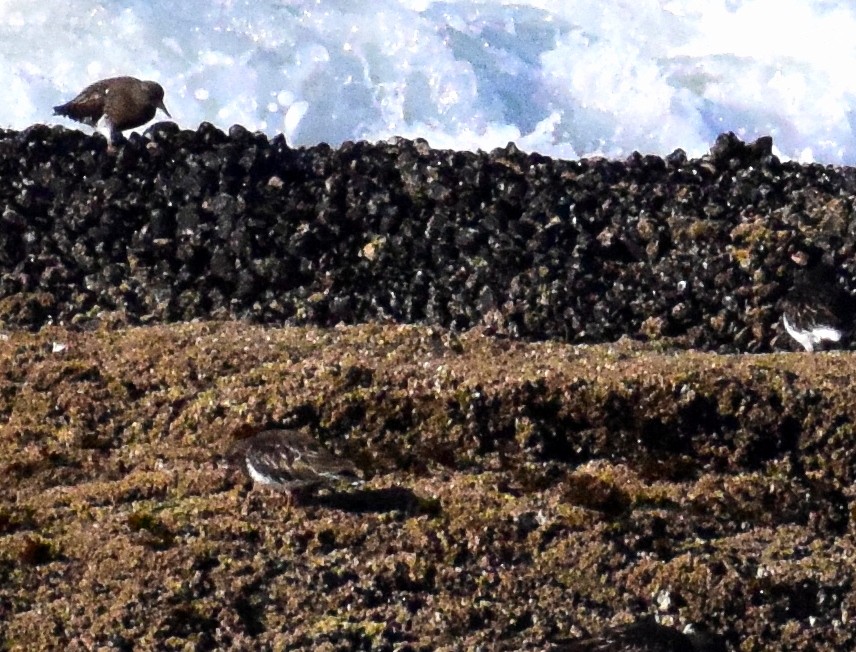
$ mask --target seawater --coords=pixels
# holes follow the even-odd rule
[[[593,155],[622,158],[634,151],[664,155],[679,147],[695,157],[706,152],[718,133],[732,130],[745,140],[772,134],[777,154],[787,159],[852,164],[856,161],[852,111],[856,88],[856,3],[843,0],[552,0],[488,1],[376,0],[364,4],[343,0],[143,0],[117,1],[0,0],[0,127],[19,129],[41,122],[86,128],[52,115],[51,106],[67,100],[92,81],[121,73],[159,81],[166,89],[166,104],[180,127],[193,129],[206,120],[225,130],[234,123],[272,135],[283,132],[293,146],[398,136],[426,138],[433,147],[488,150],[514,141],[522,149],[565,158]]]

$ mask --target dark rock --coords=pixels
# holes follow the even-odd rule
[[[851,201],[856,177],[849,169],[779,163],[766,136],[748,145],[729,133],[719,137],[706,158],[691,160],[679,149],[665,159],[634,153],[623,162],[594,159],[567,162],[521,152],[512,144],[489,154],[432,150],[425,141],[350,142],[335,150],[326,145],[293,150],[279,136],[270,141],[235,124],[227,134],[204,122],[196,131],[183,131],[171,123],[159,123],[107,153],[105,139],[41,125],[0,138],[0,193],[5,204],[0,219],[0,300],[40,288],[51,294],[52,318],[66,323],[78,318],[71,288],[85,276],[94,307],[113,310],[119,296],[128,322],[209,317],[214,305],[220,317],[327,324],[373,320],[426,321],[461,330],[481,325],[510,336],[578,342],[613,341],[622,336],[674,339],[674,344],[721,351],[767,351],[781,329],[776,304],[793,284],[793,253],[808,246],[823,249],[848,294],[856,291]],[[34,310],[0,317],[4,322],[40,328],[47,313]],[[110,289],[134,287],[130,302]],[[51,266],[32,264],[50,255]]]

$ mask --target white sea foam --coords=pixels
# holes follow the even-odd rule
[[[123,73],[160,81],[166,89],[166,104],[180,126],[193,129],[204,119],[224,129],[235,123],[273,135],[282,131],[297,146],[354,139],[382,140],[394,135],[425,138],[435,147],[492,149],[513,140],[523,149],[567,158],[596,153],[621,158],[633,151],[665,154],[680,146],[693,156],[704,153],[719,132],[731,130],[747,140],[770,133],[781,157],[835,163],[856,163],[851,107],[856,97],[856,7],[847,0],[494,0],[375,0],[367,4],[340,0],[134,0],[118,1],[0,0],[0,83],[5,101],[0,104],[0,126],[19,129],[38,122],[73,123],[51,116],[51,106],[67,100],[92,80]]]

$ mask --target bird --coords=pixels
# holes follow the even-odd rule
[[[168,117],[172,117],[164,103],[164,91],[161,85],[153,81],[145,81],[129,76],[119,76],[94,82],[85,88],[73,99],[66,103],[54,107],[54,115],[64,116],[94,127],[101,121],[109,132],[109,143],[115,142],[122,131],[139,127],[152,119],[158,109],[162,110]]]
[[[334,454],[321,445],[319,441],[306,432],[290,429],[269,429],[236,441],[227,452],[226,459],[231,465],[241,468],[256,484],[270,487],[288,496],[289,506],[305,494],[318,487],[339,488],[343,486],[363,484],[358,469],[352,461]]]
[[[562,641],[553,649],[565,652],[726,652],[725,644],[722,637],[708,632],[701,627],[689,626],[682,633],[674,628],[659,624],[653,616],[646,616],[632,623],[615,626],[594,637]]]
[[[831,265],[823,262],[817,262],[796,272],[794,285],[781,302],[782,320],[785,331],[808,352],[813,352],[826,342],[834,344],[840,342],[845,334],[853,312],[852,299],[837,282],[835,270]]]

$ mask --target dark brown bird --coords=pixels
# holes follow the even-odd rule
[[[334,455],[310,435],[296,430],[277,429],[264,431],[238,441],[232,446],[227,454],[227,461],[243,469],[256,483],[269,486],[289,496],[289,504],[303,493],[321,486],[335,487],[348,484],[361,484],[357,469],[350,460]]]
[[[144,81],[128,76],[121,76],[98,81],[88,86],[73,99],[67,103],[54,107],[54,114],[64,116],[94,127],[104,118],[104,124],[109,130],[111,143],[115,141],[122,131],[138,127],[150,121],[154,116],[157,109],[161,109],[167,116],[171,117],[163,102],[164,91],[160,84],[153,81]]]
[[[699,628],[693,628],[683,633],[673,628],[658,624],[654,618],[649,616],[632,623],[610,628],[597,637],[562,641],[553,649],[565,652],[726,652],[725,644],[722,638]]]

